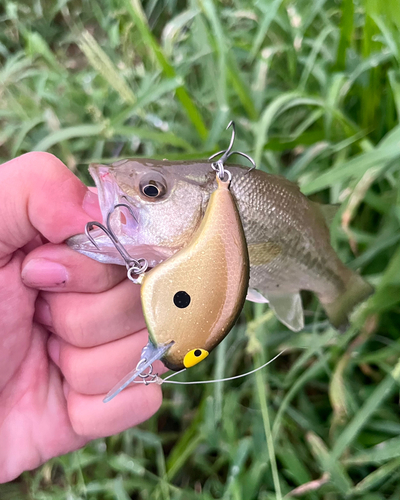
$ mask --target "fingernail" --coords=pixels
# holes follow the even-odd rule
[[[48,351],[49,355],[52,360],[57,366],[59,365],[60,349],[60,343],[56,336],[52,335],[49,338],[47,346]]]
[[[96,220],[100,218],[101,220],[101,213],[99,205],[98,195],[94,192],[89,190],[87,190],[82,203],[82,207],[84,211]]]
[[[32,259],[23,268],[21,275],[23,282],[28,286],[36,288],[46,288],[61,287],[65,286],[68,276],[67,269],[61,264],[44,259]]]

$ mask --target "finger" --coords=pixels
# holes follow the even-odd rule
[[[50,291],[77,292],[101,292],[112,288],[126,277],[126,270],[124,266],[105,264],[100,263],[74,251],[65,244],[56,245],[49,243],[33,250],[25,259],[22,266],[21,276],[25,285],[35,288]]]
[[[0,166],[1,172],[0,197],[0,220],[7,222],[0,225],[0,267],[8,262],[10,256],[16,249],[21,248],[40,234],[53,243],[60,243],[70,236],[81,232],[87,222],[93,219],[93,209],[94,205],[91,201],[97,195],[88,190],[86,186],[60,161],[51,154],[36,152],[23,155]]]
[[[16,251],[6,267],[0,268],[0,393],[13,376],[18,369],[22,361],[25,357],[31,343],[32,318],[34,311],[33,306],[37,292],[34,290],[24,287],[20,279],[20,273],[21,263],[24,257],[22,251]]]
[[[161,406],[162,398],[161,388],[157,384],[143,385],[138,384],[128,388],[107,404],[102,402],[105,395],[85,395],[78,393],[71,389],[67,395],[67,402],[70,421],[75,432],[79,435],[94,438],[109,436],[123,431],[131,427],[135,426],[151,417]]]
[[[125,337],[146,327],[142,312],[140,298],[140,287],[126,279],[110,290],[95,294],[74,293],[58,294],[50,292],[42,292],[42,298],[49,305],[50,321],[50,327],[61,337],[70,344],[80,347],[92,347]]]
[[[89,395],[102,394],[106,393],[135,368],[140,359],[141,351],[148,341],[148,333],[146,329],[125,338],[99,346],[91,348],[78,348],[53,335],[48,340],[48,350],[52,359],[62,372],[70,387],[76,392]],[[156,362],[153,367],[156,374],[165,373],[166,369],[161,362]]]
[[[39,293],[36,300],[34,310],[33,320],[34,322],[46,327],[46,329],[54,333],[54,330],[52,324],[52,320],[50,308],[48,303],[44,300]]]

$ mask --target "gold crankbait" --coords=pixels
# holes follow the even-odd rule
[[[153,345],[167,345],[173,343],[161,360],[170,369],[177,370],[193,366],[206,357],[216,345],[220,343],[231,329],[239,315],[245,300],[249,278],[249,261],[246,242],[236,205],[229,190],[229,181],[221,181],[217,175],[218,188],[212,195],[202,223],[189,245],[166,261],[142,276],[141,300],[150,340]]]

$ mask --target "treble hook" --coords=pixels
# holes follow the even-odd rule
[[[226,128],[227,131],[232,126],[232,133],[230,143],[226,150],[222,150],[210,156],[208,159],[210,161],[218,156],[222,154],[221,158],[215,163],[216,167],[219,167],[219,170],[223,169],[225,163],[228,158],[233,155],[236,154],[246,158],[253,166],[246,172],[246,174],[256,168],[256,165],[253,159],[248,155],[242,152],[238,151],[231,151],[235,140],[236,135],[236,131],[235,124],[233,120],[231,120]]]
[[[128,276],[133,282],[132,274],[141,274],[145,272],[148,267],[148,263],[146,259],[143,258],[137,259],[132,258],[114,233],[110,224],[111,220],[111,216],[117,208],[122,207],[126,208],[135,220],[138,223],[137,219],[132,210],[127,204],[119,203],[114,206],[112,210],[108,214],[106,220],[106,226],[105,226],[99,222],[95,221],[88,222],[85,227],[85,234],[92,244],[99,250],[100,249],[95,240],[90,233],[93,227],[97,227],[103,231],[108,236],[123,259],[128,271]]]

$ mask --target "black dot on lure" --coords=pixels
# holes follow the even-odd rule
[[[183,291],[179,291],[174,295],[173,300],[174,304],[179,308],[184,308],[188,307],[191,301],[191,297],[190,296],[187,292]]]
[[[200,349],[196,349],[194,352],[194,356],[197,357],[201,356],[202,352]]]

